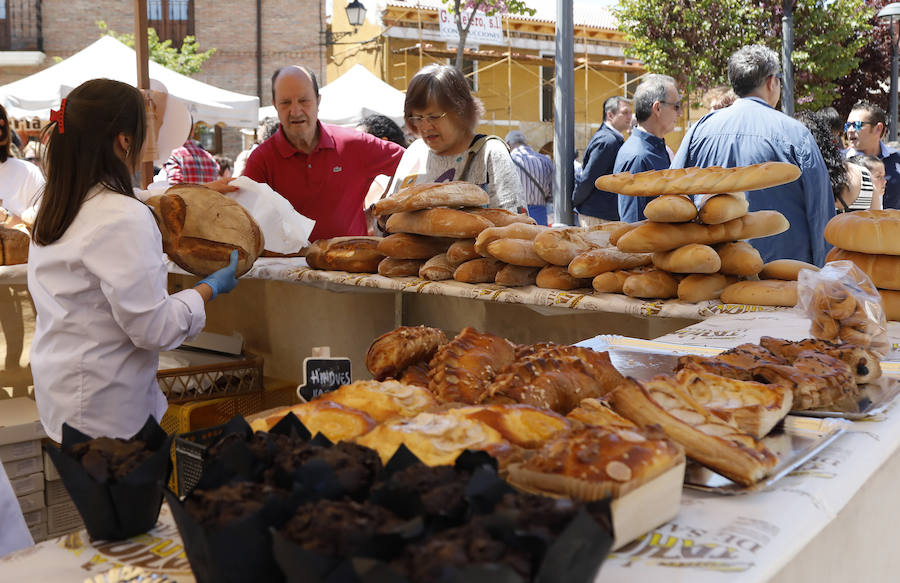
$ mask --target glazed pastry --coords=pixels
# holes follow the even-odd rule
[[[446,336],[440,329],[421,326],[402,326],[379,337],[371,344],[366,356],[366,367],[376,380],[383,380],[389,377],[394,377],[411,365],[417,362],[430,359],[441,345],[447,342]]]
[[[316,399],[311,403],[316,403],[328,401],[365,412],[378,423],[394,417],[412,417],[424,411],[434,408],[437,404],[431,392],[426,388],[404,384],[393,380],[381,381],[359,381],[343,386]]]
[[[513,362],[515,355],[514,345],[504,338],[490,334],[477,332],[474,328],[467,327],[448,343],[439,348],[429,364],[429,388],[440,402],[454,402],[476,404],[481,400],[488,386],[497,374]]]

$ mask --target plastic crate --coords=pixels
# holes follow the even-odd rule
[[[218,398],[255,392],[263,390],[263,361],[262,357],[244,354],[240,360],[219,355],[204,355],[194,354],[192,357],[215,361],[208,364],[172,369],[158,370],[157,379],[160,387],[170,404],[177,404]]]
[[[209,427],[177,435],[173,441],[173,458],[174,470],[170,478],[169,488],[179,496],[184,496],[197,484],[203,471],[208,448],[224,436],[226,428],[224,423],[213,427]]]

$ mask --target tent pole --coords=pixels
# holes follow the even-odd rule
[[[146,0],[134,0],[134,25],[135,49],[137,64],[137,83],[139,89],[146,90],[150,89],[148,59],[149,53],[147,35],[148,20]],[[146,189],[153,177],[153,161],[141,162],[140,169],[142,188]]]

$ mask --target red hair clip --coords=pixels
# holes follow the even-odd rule
[[[56,122],[58,127],[59,134],[64,134],[64,120],[66,104],[67,99],[63,98],[61,102],[59,110],[50,110],[50,122]]]

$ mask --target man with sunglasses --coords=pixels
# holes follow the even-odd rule
[[[833,194],[824,160],[811,133],[804,125],[776,109],[781,93],[781,78],[779,58],[774,51],[759,45],[743,47],[730,56],[728,64],[729,81],[738,98],[730,107],[714,111],[701,118],[685,135],[672,163],[673,168],[718,166],[737,167],[772,161],[791,163],[801,168],[802,174],[796,181],[776,187],[747,192],[750,211],[769,209],[780,211],[790,222],[790,229],[782,234],[750,241],[765,262],[783,258],[800,260],[822,266],[825,260],[826,244],[824,237],[824,226],[835,213]]]
[[[844,131],[850,146],[846,153],[847,158],[862,154],[879,158],[884,162],[886,184],[882,201],[883,208],[900,208],[900,152],[885,145],[881,140],[887,128],[886,112],[876,104],[863,100],[855,103],[844,125]]]
[[[673,130],[681,113],[681,99],[673,78],[665,75],[649,74],[637,88],[634,95],[634,112],[637,125],[617,153],[613,173],[624,172],[637,173],[646,171],[667,169],[670,165],[669,151],[666,147],[664,136]],[[644,219],[644,207],[655,197],[649,196],[634,197],[618,195],[618,209],[621,221],[636,222]]]

